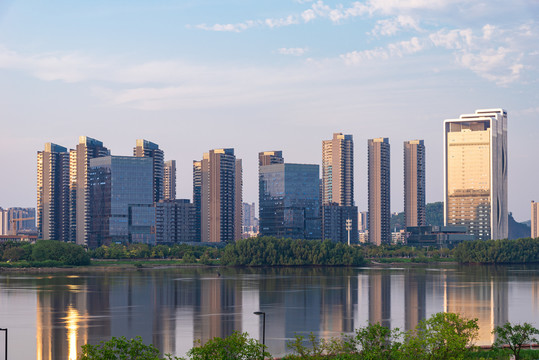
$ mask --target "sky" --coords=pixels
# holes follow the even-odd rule
[[[178,198],[192,198],[192,161],[201,159],[203,153],[215,148],[234,148],[244,167],[244,202],[258,202],[257,154],[261,151],[282,150],[286,162],[321,164],[322,140],[330,139],[335,131],[353,135],[355,148],[355,202],[361,212],[367,210],[367,139],[387,136],[391,144],[391,211],[403,210],[403,140],[425,139],[427,158],[427,202],[443,201],[443,120],[486,108],[505,108],[508,112],[509,209],[518,221],[530,220],[530,200],[539,200],[537,145],[539,132],[539,2],[533,0],[363,0],[359,1],[259,0],[115,0],[76,1],[1,0],[0,11],[0,207],[36,207],[36,154],[48,141],[73,149],[82,134],[101,140],[116,155],[131,155],[136,139],[143,138],[159,144],[168,160],[177,160]]]

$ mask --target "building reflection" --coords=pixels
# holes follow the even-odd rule
[[[502,270],[487,268],[468,273],[463,276],[456,274],[449,273],[444,275],[445,279],[444,286],[444,311],[458,313],[464,317],[470,319],[478,318],[479,334],[479,344],[490,344],[496,339],[492,333],[496,326],[500,326],[508,322],[508,287],[507,280]],[[490,281],[483,280],[490,277]]]
[[[379,323],[383,326],[390,328],[391,326],[391,274],[387,271],[378,271],[370,273],[368,281],[369,285],[369,290],[368,294],[369,298],[369,322],[372,324]]]
[[[87,318],[87,300],[85,294],[85,285],[77,277],[50,277],[47,282],[48,286],[37,293],[36,331],[36,359],[40,360],[55,359],[64,359],[75,360],[81,346],[87,343],[89,336]]]
[[[424,320],[426,316],[426,276],[425,272],[420,270],[412,272],[409,268],[404,275],[404,327],[405,331],[411,330],[416,328],[420,321]]]

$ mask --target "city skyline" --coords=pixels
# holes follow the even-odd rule
[[[248,1],[241,4],[226,1],[153,3],[140,1],[95,4],[60,1],[48,6],[40,2],[11,0],[0,4],[0,72],[3,115],[0,121],[0,169],[13,175],[3,177],[0,186],[0,205],[4,207],[36,207],[35,153],[48,141],[71,148],[75,136],[86,135],[99,139],[117,155],[130,155],[134,139],[146,138],[160,145],[170,159],[177,159],[178,199],[191,197],[191,161],[209,148],[234,147],[243,160],[245,201],[257,201],[257,153],[266,149],[283,149],[290,163],[320,163],[320,142],[336,131],[355,136],[355,202],[361,212],[367,209],[366,150],[361,144],[369,138],[387,136],[394,145],[413,138],[423,138],[428,151],[426,203],[443,200],[443,185],[441,121],[475,109],[500,107],[509,111],[512,121],[509,127],[509,209],[518,221],[529,220],[529,202],[539,196],[534,180],[539,174],[539,170],[529,166],[535,159],[529,147],[539,133],[537,52],[533,44],[537,42],[539,4],[532,2],[465,1],[400,2],[377,0],[331,2],[296,0],[274,2]],[[400,152],[392,152],[392,212],[402,210],[402,164]]]

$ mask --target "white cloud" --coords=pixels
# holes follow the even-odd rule
[[[367,5],[370,14],[377,12],[384,14],[393,14],[411,10],[430,9],[442,9],[450,5],[454,5],[463,0],[368,0]]]
[[[77,82],[85,80],[93,74],[99,72],[103,65],[95,61],[92,61],[88,58],[76,53],[47,53],[43,54],[26,56],[7,49],[0,46],[0,68],[16,69],[28,72],[32,74],[39,79],[49,81],[57,80],[67,82]]]
[[[279,48],[277,51],[279,54],[286,55],[300,56],[304,55],[307,51],[307,48]]]
[[[404,30],[410,30],[422,31],[415,19],[410,16],[406,15],[400,15],[395,18],[391,19],[386,19],[378,20],[375,27],[371,32],[372,35],[390,36],[394,35],[398,32]]]
[[[194,26],[196,28],[209,31],[226,32],[240,32],[256,26],[260,25],[260,21],[247,20],[247,21],[241,23],[231,24],[215,24],[209,26],[205,24],[201,24]]]

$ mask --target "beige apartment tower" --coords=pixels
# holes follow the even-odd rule
[[[336,204],[342,206],[354,206],[354,200],[353,162],[353,139],[352,135],[344,135],[341,133],[334,133],[332,140],[324,140],[322,144],[322,177],[323,197],[321,201],[323,205]]]
[[[465,225],[468,229],[468,233],[474,235],[476,239],[503,239],[508,237],[508,226],[507,191],[508,187],[507,172],[507,112],[502,109],[477,110],[474,114],[461,115],[459,119],[444,120],[444,220],[446,225]]]
[[[368,214],[369,242],[376,245],[387,244],[391,243],[390,216],[391,218],[390,205],[390,146],[388,138],[376,138],[368,140]]]
[[[426,226],[426,221],[425,196],[426,192],[425,181],[425,165],[426,165],[424,140],[411,140],[404,142],[404,200],[405,226],[409,227]]]
[[[538,205],[539,203],[532,201],[531,204],[531,238],[539,238],[539,232],[538,228],[539,222],[539,216]]]
[[[204,154],[201,163],[194,162],[194,194],[200,191],[200,200],[195,200],[195,208],[200,207],[200,236],[202,242],[229,242],[241,239],[242,199],[242,162],[234,156],[234,149],[214,149]]]

